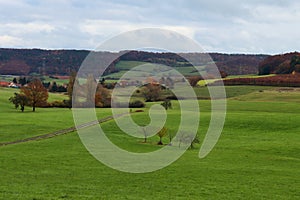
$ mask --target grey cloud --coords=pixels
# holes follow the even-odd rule
[[[62,48],[76,48],[93,49],[99,43],[118,33],[138,28],[154,27],[167,28],[186,34],[200,43],[209,51],[263,53],[277,53],[299,50],[300,32],[298,24],[300,4],[295,0],[267,0],[263,1],[257,0],[227,0],[223,1],[215,0],[191,0],[163,1],[155,0],[149,1],[115,0],[111,1],[77,0],[45,0],[41,1],[33,0],[22,0],[8,1],[0,0],[0,43],[1,47],[14,47],[19,41],[21,47]],[[30,30],[34,25],[41,25],[34,30]]]

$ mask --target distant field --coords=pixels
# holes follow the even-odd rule
[[[239,78],[258,78],[275,76],[274,74],[266,75],[259,75],[253,74],[249,74],[247,75],[230,75],[225,78],[224,78],[221,80],[227,80]],[[203,86],[205,86],[207,84],[213,83],[220,80],[222,79],[206,79],[207,80],[200,80],[198,84],[198,85]]]
[[[275,76],[275,74],[265,75],[250,74],[248,75],[231,75],[226,77],[225,79],[241,78],[251,78],[264,77]]]
[[[262,86],[225,86],[226,96],[228,98],[236,97],[247,94],[255,92],[258,92],[262,90],[267,90],[272,89],[272,87]],[[218,88],[220,86],[214,86],[212,87],[195,87],[194,89],[196,96],[200,99],[208,99],[210,98],[209,89],[213,90]]]
[[[263,90],[257,91],[240,96],[235,97],[232,99],[243,101],[267,101],[271,102],[275,101],[286,102],[295,102],[300,103],[300,89],[298,88],[273,88],[269,90]]]
[[[5,81],[9,82],[13,80],[15,78],[13,77],[17,77],[19,76],[10,76],[4,75],[0,75],[0,81]]]
[[[55,82],[59,85],[67,84],[69,81],[68,79],[61,79],[51,78],[48,76],[44,76],[44,80],[42,81],[47,82],[51,82],[49,83]]]
[[[284,98],[279,96],[283,93],[287,95],[298,95],[298,90],[293,91],[282,88],[247,86],[227,86],[226,90],[229,97],[227,115],[224,129],[220,139],[212,152],[204,159],[198,159],[199,144],[195,150],[189,150],[178,160],[166,168],[155,172],[143,174],[132,174],[120,172],[109,168],[95,160],[84,147],[76,132],[44,140],[0,147],[0,199],[138,199],[299,199],[300,173],[300,114],[300,107],[296,96],[292,98]],[[73,126],[72,112],[68,109],[48,108],[44,109],[38,108],[36,113],[30,112],[29,107],[24,114],[14,109],[13,105],[8,103],[7,98],[17,90],[6,88],[0,88],[0,142],[13,140],[46,133],[68,127]],[[159,146],[155,145],[158,140],[157,136],[151,138],[147,144],[143,144],[141,139],[133,138],[123,133],[119,129],[113,120],[100,125],[106,132],[111,141],[123,148],[135,152],[141,152],[157,150]],[[202,142],[210,120],[210,102],[206,100],[199,100],[201,119],[199,133],[199,137]],[[179,104],[172,100],[174,109],[168,111],[168,120],[166,125],[173,133],[180,119]],[[133,119],[139,124],[143,124],[149,121],[148,110],[153,103],[148,103],[145,112],[132,114]],[[97,109],[97,117],[102,118],[111,114],[110,109]],[[208,96],[206,88],[199,87],[195,89],[198,95]],[[261,102],[254,98],[258,93],[261,97]]]
[[[146,62],[132,61],[120,61],[116,64],[116,68],[120,71],[118,72],[109,74],[105,76],[104,77],[108,79],[112,78],[115,79],[119,79],[124,74],[128,71],[133,69],[135,67],[146,64],[150,64]],[[177,71],[183,75],[188,76],[200,75],[199,74],[199,72],[193,67],[174,67],[173,69],[177,70]],[[174,75],[173,72],[169,71],[167,71],[163,73],[165,73],[165,76],[172,76]],[[204,66],[200,66],[202,67],[197,67],[198,70],[204,69]],[[144,68],[143,70],[147,71],[149,69]],[[148,66],[147,66],[148,68],[150,67]]]
[[[55,82],[59,85],[67,84],[70,81],[67,79],[50,78],[49,76],[44,76],[40,79],[44,82],[51,82],[49,83]],[[15,77],[18,81],[19,76],[6,76],[0,75],[0,81],[12,82]]]

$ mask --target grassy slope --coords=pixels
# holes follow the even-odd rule
[[[295,102],[300,103],[300,91],[299,89],[289,88],[272,88],[272,89],[261,91],[254,91],[256,92],[246,94],[241,96],[237,96],[232,99],[243,101],[276,101]]]
[[[119,78],[128,71],[133,69],[134,67],[146,64],[150,64],[146,62],[132,61],[120,61],[116,64],[116,68],[121,71],[118,71],[120,72],[110,74],[105,77],[108,78],[106,77],[114,78]],[[181,74],[189,76],[198,75],[200,74],[198,73],[194,67],[175,67],[174,69],[181,73]],[[175,72],[173,72],[171,73],[171,71],[166,71],[165,74],[166,76],[171,75]],[[203,69],[205,67],[196,67],[199,69]],[[150,68],[150,66],[147,66],[147,68]],[[146,68],[145,69],[147,72]]]
[[[238,97],[242,95],[250,94],[254,92],[258,92],[262,90],[267,90],[272,89],[272,87],[264,86],[225,86],[226,94],[227,98]],[[198,97],[206,99],[210,97],[209,90],[207,87],[196,87],[194,89],[197,96]],[[214,86],[216,87],[211,87],[212,90],[219,86]]]
[[[297,103],[289,102],[252,102],[229,100],[227,118],[223,133],[215,149],[204,159],[197,159],[198,150],[189,150],[177,161],[170,166],[156,172],[144,174],[129,174],[116,171],[109,168],[96,161],[86,150],[75,133],[41,141],[3,147],[0,147],[0,184],[0,199],[154,199],[243,199],[296,199],[298,196],[300,164],[300,155],[299,117],[300,108]],[[141,144],[140,139],[131,138],[119,132],[113,121],[102,125],[103,129],[109,130],[111,140],[127,149],[134,151],[155,150],[157,146]],[[59,110],[45,109],[35,113],[24,113],[28,121],[45,117],[47,122],[38,121],[40,126],[43,122],[46,127],[62,127],[66,124],[58,124],[54,122],[60,115],[71,124],[71,114],[66,110],[59,113]],[[12,114],[17,120],[22,114],[17,115],[16,111],[3,101],[3,91],[1,90],[0,101],[1,110],[1,131],[13,129],[8,137],[14,132],[19,133],[20,127],[12,123],[8,126],[2,128],[7,122],[5,118]],[[201,139],[210,119],[208,101],[201,101]],[[169,126],[175,125],[179,112],[174,104],[174,110],[169,111]],[[137,122],[147,121],[147,112],[133,115]],[[36,132],[37,127],[32,124],[24,126]],[[155,142],[158,138],[153,138],[150,142]],[[106,109],[103,113],[110,113]]]

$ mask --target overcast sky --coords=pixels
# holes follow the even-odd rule
[[[70,49],[94,49],[102,42],[122,32],[142,28],[163,28],[176,31],[195,40],[208,52],[241,53],[263,53],[274,54],[300,50],[300,0],[294,0],[175,0],[171,1],[163,0],[114,0],[108,1],[98,0],[0,0],[0,47],[19,48]]]

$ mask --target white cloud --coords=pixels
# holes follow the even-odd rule
[[[158,28],[165,29],[177,32],[182,34],[191,38],[194,38],[196,31],[206,30],[203,28],[201,29],[197,27],[184,26],[174,25],[170,25],[160,24],[160,25],[148,23],[132,23],[124,21],[110,20],[85,20],[84,22],[79,25],[79,29],[84,33],[86,33],[90,35],[91,36],[102,36],[107,37],[124,32],[131,31],[136,29],[151,28]]]
[[[17,47],[21,45],[19,44],[23,44],[24,41],[20,38],[7,35],[0,35],[0,45],[2,48],[7,47]]]
[[[8,32],[13,34],[16,35],[31,33],[50,33],[55,30],[55,27],[51,25],[45,23],[39,22],[31,22],[29,23],[10,23],[2,24],[0,30],[2,32]]]
[[[80,24],[79,23],[79,28],[82,32],[87,34],[91,36],[102,36],[106,37],[111,36],[114,34],[131,30],[136,29],[142,25],[132,24],[125,21],[107,20],[94,20],[88,19],[86,20]]]
[[[197,29],[196,27],[180,26],[171,26],[165,25],[161,27],[161,28],[174,31],[184,35],[191,38],[194,38],[196,33]]]

